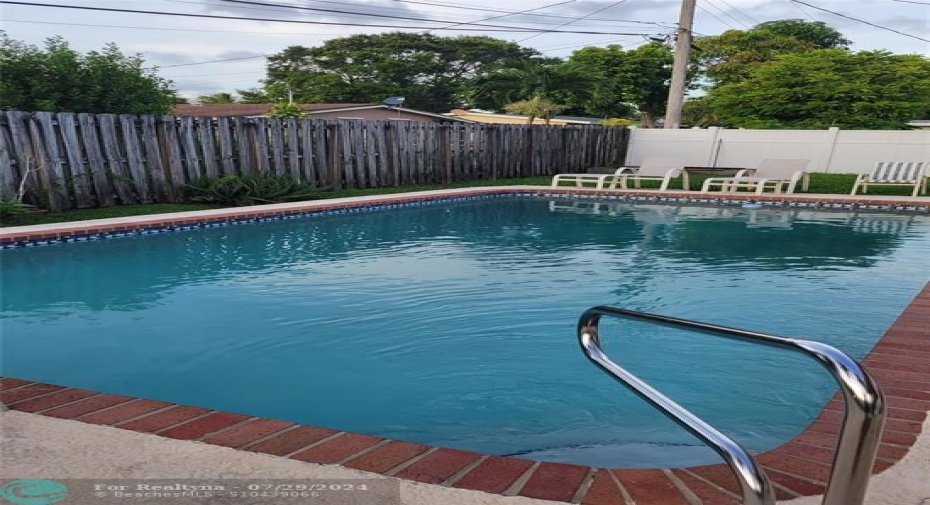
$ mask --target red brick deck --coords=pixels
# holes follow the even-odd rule
[[[291,423],[162,402],[30,382],[12,377],[0,379],[0,399],[13,410],[110,426],[184,440],[192,440],[308,462],[334,464],[420,482],[507,495],[513,495],[590,505],[613,505],[632,502],[641,505],[688,505],[690,496],[707,505],[739,504],[740,489],[729,468],[722,464],[678,469],[601,469],[569,464],[538,462],[435,447]],[[920,433],[922,423],[930,409],[930,284],[926,285],[862,361],[883,388],[890,411],[873,473],[881,472],[903,458]],[[811,425],[790,441],[757,457],[777,488],[779,500],[823,493],[842,416],[842,400],[834,398]]]

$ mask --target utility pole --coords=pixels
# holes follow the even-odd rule
[[[696,4],[696,0],[683,0],[681,8],[674,53],[674,59],[664,127],[668,129],[677,129],[680,124],[690,50],[692,43],[692,31],[693,21]]]

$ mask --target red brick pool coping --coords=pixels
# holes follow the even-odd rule
[[[607,469],[557,463],[539,462],[429,446],[245,415],[2,377],[0,381],[0,400],[13,410],[148,433],[173,439],[190,440],[315,463],[334,464],[409,480],[478,491],[592,505],[634,503],[641,505],[712,504],[739,504],[740,489],[728,466],[720,465],[670,469]],[[881,472],[901,460],[916,440],[930,405],[930,283],[913,300],[863,361],[886,393],[889,414],[873,473]],[[617,191],[518,187],[458,190],[369,198],[207,211],[201,216],[163,214],[138,218],[20,228],[0,233],[0,241],[31,240],[159,226],[169,226],[352,207],[503,193],[582,194],[617,195]],[[779,500],[823,493],[843,412],[842,400],[834,396],[814,422],[792,440],[757,457],[777,488]],[[930,200],[831,198],[774,195],[756,196],[644,191],[626,191],[621,194],[697,198],[853,203],[861,205],[901,204],[930,208]]]
[[[341,210],[363,207],[503,194],[574,195],[615,197],[624,196],[657,199],[678,199],[685,203],[706,199],[718,201],[740,201],[821,204],[847,204],[861,206],[894,206],[930,209],[930,198],[868,196],[772,194],[758,195],[743,193],[705,193],[690,191],[621,190],[603,190],[563,187],[558,188],[539,186],[498,186],[431,191],[312,201],[162,214],[38,225],[0,228],[0,244],[37,240],[62,239],[74,236],[124,232],[146,228],[184,226],[268,217],[279,217],[310,212]]]

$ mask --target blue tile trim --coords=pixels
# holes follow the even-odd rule
[[[234,225],[249,224],[322,216],[354,214],[402,208],[413,207],[518,196],[536,196],[531,194],[505,193],[507,192],[457,197],[414,200],[389,204],[366,205],[362,203],[354,207],[330,210],[310,210],[287,214],[276,214],[237,219],[221,218],[215,221],[183,225],[160,226],[85,235],[71,235],[66,237],[54,239],[38,239],[4,243],[0,244],[0,250],[89,241],[113,238],[144,235],[222,227]]]
[[[726,206],[740,206],[749,203],[772,207],[791,207],[817,209],[868,210],[894,212],[909,212],[921,214],[930,214],[930,207],[902,204],[868,204],[820,202],[774,201],[755,201],[750,197],[745,199],[719,198],[709,195],[693,196],[611,195],[554,193],[542,190],[538,191],[503,192],[455,197],[413,200],[388,204],[366,205],[362,203],[354,207],[332,210],[308,210],[302,212],[236,219],[220,218],[214,221],[185,225],[159,226],[87,235],[76,235],[55,239],[39,239],[4,243],[0,244],[0,250],[89,241],[113,238],[223,227],[233,225],[250,224],[321,216],[353,214],[403,208],[500,198],[525,197],[541,197],[574,200],[606,200],[640,202],[655,202],[681,204],[708,204]]]

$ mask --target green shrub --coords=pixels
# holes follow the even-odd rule
[[[25,213],[30,209],[29,205],[23,203],[16,199],[10,198],[0,199],[0,219],[7,219],[11,217]]]
[[[309,200],[324,197],[329,188],[321,188],[288,175],[260,174],[243,175],[226,175],[218,177],[202,177],[185,185],[185,197],[188,201],[233,206],[239,206]]]

